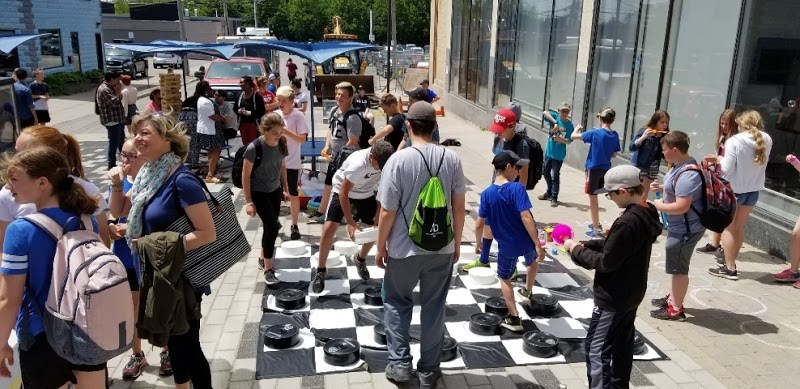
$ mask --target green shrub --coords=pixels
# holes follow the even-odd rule
[[[87,79],[99,78],[103,78],[104,77],[104,73],[103,71],[98,69],[94,69],[86,72],[84,74]]]
[[[51,96],[59,96],[71,94],[76,87],[81,88],[87,81],[87,79],[83,73],[79,72],[59,72],[47,75],[45,81],[48,84]]]

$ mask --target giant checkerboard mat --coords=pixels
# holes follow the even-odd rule
[[[256,375],[257,379],[309,375],[358,370],[373,372],[384,372],[388,355],[386,347],[374,341],[373,326],[383,322],[383,307],[369,305],[364,302],[364,292],[367,288],[378,287],[382,284],[383,270],[369,265],[371,279],[365,281],[360,279],[353,263],[343,255],[338,266],[327,265],[326,289],[318,295],[312,292],[310,282],[315,261],[310,247],[303,256],[288,256],[278,247],[274,264],[281,283],[265,289],[262,307],[264,311],[259,332]],[[454,271],[447,299],[445,323],[447,334],[458,342],[458,358],[441,364],[442,369],[509,367],[519,365],[568,363],[585,361],[583,345],[593,308],[592,295],[588,285],[580,285],[567,269],[548,253],[548,257],[540,266],[533,292],[552,295],[558,300],[560,309],[549,317],[533,315],[526,304],[517,303],[525,330],[522,334],[504,330],[500,335],[482,336],[473,334],[469,329],[470,315],[483,311],[485,299],[502,295],[499,282],[489,285],[477,285],[466,273]],[[333,366],[324,361],[323,341],[329,338],[354,338],[361,344],[361,359],[349,366]],[[523,333],[534,330],[547,332],[560,338],[558,355],[550,358],[536,358],[523,351]],[[268,326],[291,323],[300,329],[301,342],[290,349],[277,350],[264,346],[264,333]],[[298,289],[307,293],[305,307],[295,311],[287,311],[277,307],[273,293],[286,288]],[[420,319],[419,293],[415,293],[411,331],[411,353],[416,362],[419,356]],[[646,351],[634,358],[640,360],[664,359],[665,355],[645,339]],[[526,268],[518,262],[519,277],[515,283],[524,287]],[[367,262],[375,264],[371,254]]]

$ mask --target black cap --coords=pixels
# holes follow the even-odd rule
[[[500,170],[504,169],[509,164],[513,165],[520,168],[528,165],[530,161],[527,159],[521,159],[518,154],[510,150],[504,150],[493,157],[492,163],[496,170]]]
[[[410,91],[406,91],[406,94],[411,98],[420,101],[426,101],[428,97],[428,95],[426,91],[422,88],[418,87]]]

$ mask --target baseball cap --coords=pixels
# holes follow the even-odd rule
[[[420,101],[410,106],[406,115],[406,120],[422,120],[434,122],[436,121],[436,115],[435,110],[431,104],[424,101]]]
[[[571,112],[571,105],[567,102],[562,102],[559,106],[558,111],[565,110],[570,110]]]
[[[507,104],[506,108],[512,110],[510,111],[514,112],[516,118],[516,122],[520,122],[521,120],[522,113],[522,109],[519,103],[515,101],[512,101]]]
[[[406,91],[406,93],[410,98],[421,101],[426,101],[428,97],[428,95],[426,91],[422,88],[418,87],[410,91]]]
[[[504,108],[497,112],[495,116],[492,124],[489,130],[496,134],[500,134],[508,128],[515,125],[516,121],[516,116],[514,112],[508,108]]]
[[[530,161],[527,159],[522,159],[514,152],[510,150],[504,150],[493,157],[492,163],[497,170],[504,169],[509,163],[517,167],[523,167],[528,165]]]
[[[632,165],[621,165],[612,168],[605,173],[604,180],[604,187],[598,190],[593,194],[600,194],[618,190],[624,188],[633,188],[642,184],[642,182],[639,169]]]
[[[614,120],[616,115],[615,111],[611,108],[610,107],[606,107],[601,110],[597,115],[598,117],[612,121]]]
[[[268,78],[271,81],[276,79],[276,75],[273,73],[271,73]]]

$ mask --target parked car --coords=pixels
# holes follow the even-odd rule
[[[423,59],[425,54],[423,49],[419,47],[410,47],[406,52],[408,56],[410,66],[415,66]]]
[[[157,69],[160,68],[174,68],[179,69],[183,67],[183,60],[181,56],[171,53],[155,53],[153,60],[153,67]]]
[[[41,53],[44,55],[48,55],[61,56],[61,41],[57,38],[50,38],[45,40],[41,44]]]
[[[270,66],[263,58],[243,57],[234,57],[229,60],[217,59],[212,60],[207,69],[204,80],[209,82],[210,86],[215,90],[222,90],[226,92],[227,100],[231,101],[236,100],[241,92],[239,81],[242,76],[259,77],[263,77],[271,72]]]
[[[111,47],[106,46],[105,69],[106,71],[122,73],[130,75],[132,79],[136,79],[137,74],[141,74],[144,78],[148,76],[148,68],[147,55],[140,53],[136,53],[129,50]]]
[[[430,54],[425,54],[423,58],[423,59],[418,62],[417,61],[416,67],[422,69],[427,69],[429,68]]]

